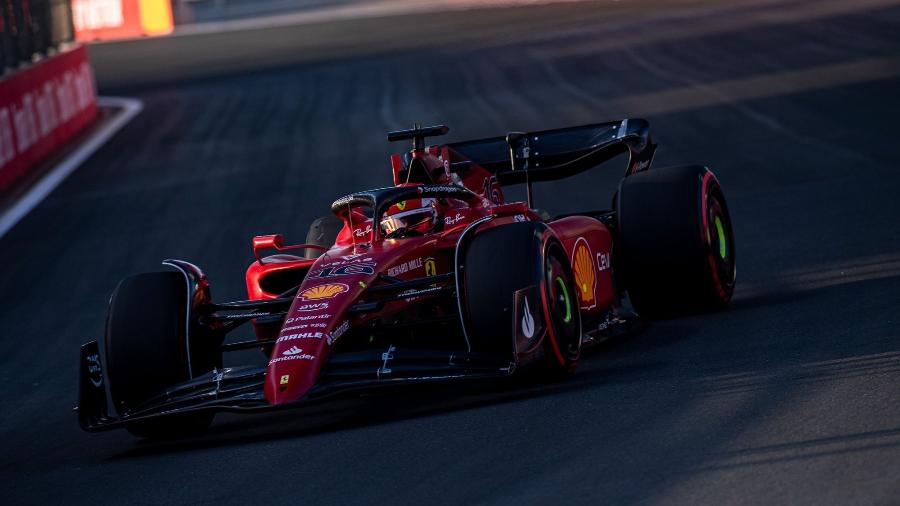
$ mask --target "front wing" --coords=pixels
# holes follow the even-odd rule
[[[263,394],[266,368],[253,366],[231,367],[215,370],[169,388],[134,409],[115,415],[111,413],[106,374],[102,363],[97,340],[81,346],[79,390],[78,404],[76,408],[80,425],[85,431],[94,432],[120,428],[129,423],[172,415],[203,411],[254,413],[301,407],[347,393],[398,386],[459,380],[475,380],[505,377],[513,373],[515,365],[507,360],[505,364],[494,355],[441,351],[391,348],[386,351],[370,351],[335,354],[329,361],[329,366],[316,385],[304,397],[293,403],[278,405],[269,404]]]

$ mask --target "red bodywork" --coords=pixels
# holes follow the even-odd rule
[[[399,154],[391,157],[395,185],[416,183],[424,174],[413,174],[413,166],[426,173],[434,184],[461,184],[481,197],[479,202],[466,204],[454,201],[443,217],[445,224],[442,230],[425,236],[396,239],[382,238],[378,225],[356,208],[342,214],[344,225],[333,247],[314,260],[286,254],[263,257],[258,253],[265,248],[284,250],[306,246],[284,247],[279,236],[263,236],[253,239],[258,260],[248,267],[246,278],[248,295],[251,300],[276,298],[282,289],[302,283],[281,327],[256,325],[258,339],[278,339],[270,352],[264,390],[266,399],[274,405],[299,400],[317,381],[334,345],[351,329],[364,329],[373,318],[384,318],[404,311],[405,300],[389,302],[376,314],[348,314],[348,309],[365,297],[365,289],[376,281],[379,273],[402,280],[450,272],[453,268],[453,256],[460,234],[475,220],[490,215],[496,216],[481,229],[500,226],[517,221],[543,221],[539,214],[522,202],[507,203],[494,175],[478,165],[469,166],[462,177],[450,171],[451,164],[464,160],[449,148],[433,146],[413,153],[407,174]],[[595,317],[609,311],[616,297],[610,265],[612,246],[611,233],[599,220],[584,216],[572,216],[546,222],[569,256],[578,287],[582,317]]]

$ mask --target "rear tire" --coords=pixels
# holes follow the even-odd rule
[[[193,342],[189,353],[187,338],[187,290],[183,274],[176,272],[152,272],[129,277],[121,281],[111,297],[106,329],[105,346],[110,392],[114,405],[119,413],[126,413],[169,387],[211,370],[211,364],[221,364],[221,353],[216,345],[200,346]],[[209,426],[214,416],[214,412],[200,412],[135,422],[127,425],[129,432],[140,437],[164,437],[199,431]]]
[[[332,213],[318,218],[311,223],[306,240],[306,244],[321,246],[329,249],[334,245],[338,235],[344,225],[343,221]],[[322,255],[322,251],[314,249],[305,249],[305,257],[308,259],[315,259]]]
[[[716,310],[727,306],[733,293],[735,278],[735,250],[732,226],[723,192],[713,173],[703,166],[681,166],[640,172],[622,180],[617,195],[617,210],[619,239],[617,256],[625,286],[637,311],[643,315],[662,317],[693,312]]]
[[[567,256],[556,239],[545,237],[546,225],[535,223],[515,223],[490,229],[475,236],[465,253],[464,278],[467,327],[473,350],[524,355],[535,358],[537,371],[550,379],[571,374],[575,371],[581,350],[581,320],[574,287],[574,278]],[[538,323],[546,332],[541,346],[528,340],[525,321],[519,322],[527,315],[532,319],[530,331],[535,334]]]

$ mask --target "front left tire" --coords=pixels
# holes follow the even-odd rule
[[[344,225],[343,221],[332,213],[318,218],[311,223],[306,239],[306,244],[316,245],[326,248],[330,248],[335,244],[337,237]],[[315,259],[322,255],[322,251],[310,248],[305,250],[305,257],[308,259]]]

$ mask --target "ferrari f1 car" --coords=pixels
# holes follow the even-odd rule
[[[584,347],[605,339],[641,318],[723,308],[730,301],[735,281],[735,249],[730,217],[722,189],[710,169],[696,165],[650,169],[656,148],[644,119],[620,121],[426,147],[425,139],[447,133],[445,125],[389,133],[388,141],[412,140],[412,150],[391,156],[394,186],[339,197],[331,206],[334,217],[314,221],[305,244],[286,245],[281,234],[253,238],[255,259],[246,271],[247,301],[214,302],[208,280],[200,268],[181,260],[166,260],[169,271],[140,274],[122,280],[111,296],[104,339],[82,345],[78,413],[81,427],[90,432],[122,427],[137,435],[151,437],[203,430],[218,411],[255,412],[303,405],[341,393],[384,386],[504,377],[526,372],[554,379],[574,372]],[[628,162],[609,209],[552,217],[532,206],[532,184],[579,174],[621,154]],[[223,352],[257,348],[265,355],[265,365],[223,368]],[[226,339],[230,332],[248,321],[255,329],[255,339],[237,342]],[[527,202],[506,202],[503,187],[525,184]]]

